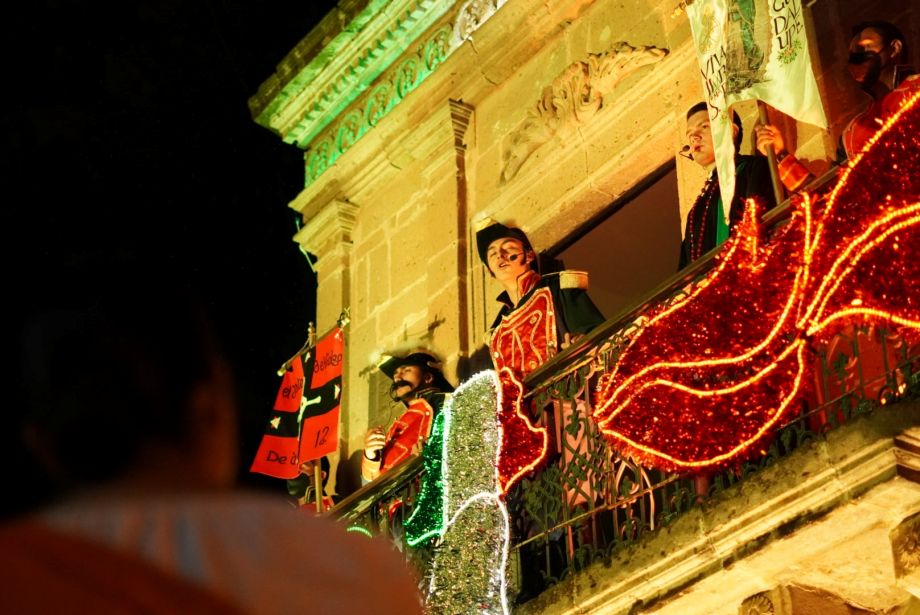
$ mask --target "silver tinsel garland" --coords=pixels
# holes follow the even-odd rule
[[[447,529],[435,551],[426,608],[430,614],[508,613],[505,577],[508,543],[509,519],[498,486],[496,466],[500,437],[497,416],[499,385],[495,371],[486,371],[472,377],[456,390],[446,410],[442,467],[444,474],[444,511]]]

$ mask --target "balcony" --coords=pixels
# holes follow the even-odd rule
[[[717,265],[714,251],[667,281],[641,303],[611,319],[549,361],[526,380],[527,395],[540,423],[550,429],[550,461],[543,469],[526,477],[507,497],[512,529],[506,593],[516,612],[632,612],[665,599],[698,580],[863,493],[899,473],[916,481],[919,466],[910,445],[895,453],[894,438],[920,422],[920,341],[894,328],[848,326],[829,339],[810,342],[807,353],[812,372],[804,399],[786,418],[760,455],[715,474],[667,473],[623,457],[608,446],[591,415],[599,379],[616,361],[651,309],[680,300]],[[403,528],[418,495],[422,462],[414,458],[348,497],[329,512],[353,530],[390,537],[425,578],[433,560],[434,538],[409,547]],[[790,222],[793,205],[788,200],[763,219],[767,237]],[[836,170],[806,188],[810,194],[823,195],[835,182]]]

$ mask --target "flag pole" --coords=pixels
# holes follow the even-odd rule
[[[321,463],[316,463],[314,466],[314,476],[313,476],[316,498],[316,510],[317,514],[322,514],[324,510],[323,505],[324,490],[322,480],[322,474]]]
[[[784,189],[779,177],[779,172],[775,152],[772,146],[767,148],[767,155],[776,205],[780,205],[785,199]],[[769,124],[769,120],[765,103],[758,99],[756,102],[759,116],[759,121],[761,125],[765,125]]]
[[[283,376],[285,372],[289,369],[293,361],[296,359],[309,349],[315,347],[315,339],[316,339],[314,323],[312,321],[308,323],[308,334],[307,339],[302,347],[294,355],[284,362],[280,368],[276,372],[278,376]]]

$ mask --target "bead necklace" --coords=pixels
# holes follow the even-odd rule
[[[690,256],[691,262],[697,260],[702,255],[703,240],[705,232],[705,225],[708,218],[708,212],[711,205],[715,198],[713,198],[717,184],[715,170],[708,177],[702,189],[690,211],[688,217],[688,226],[687,231],[690,248]],[[696,220],[694,215],[702,205],[702,215]],[[694,223],[698,220],[698,224]]]

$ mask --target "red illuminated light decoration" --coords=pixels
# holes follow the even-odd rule
[[[520,478],[538,467],[546,459],[548,451],[548,435],[546,427],[534,423],[529,416],[530,404],[523,404],[524,388],[522,380],[554,354],[557,331],[554,302],[549,288],[537,288],[523,305],[516,308],[513,313],[503,319],[492,335],[489,346],[501,385],[501,399],[498,409],[501,442],[497,464],[499,488],[502,494],[506,494]]]
[[[818,200],[806,195],[796,201],[791,220],[762,242],[754,204],[749,202],[744,218],[718,258],[718,265],[681,300],[653,311],[645,327],[637,333],[599,385],[594,417],[612,448],[649,466],[669,471],[713,469],[763,453],[771,433],[800,401],[809,368],[811,342],[825,340],[848,325],[870,323],[894,325],[908,331],[920,329],[920,97],[916,94],[889,120],[850,163],[827,198]]]
[[[498,405],[499,411],[498,415],[500,442],[497,469],[499,490],[504,494],[522,477],[539,466],[546,457],[548,449],[548,436],[546,428],[535,426],[523,410],[526,406],[522,404],[524,389],[523,385],[515,376],[513,370],[503,366],[498,373],[501,389],[501,397]]]

